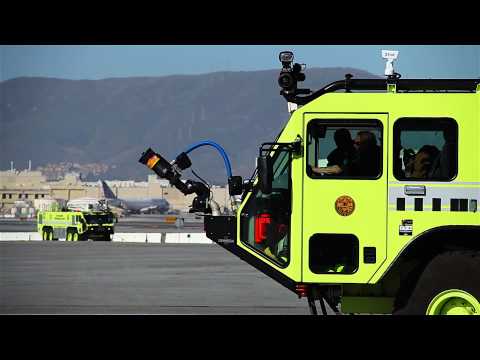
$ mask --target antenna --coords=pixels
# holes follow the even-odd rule
[[[387,60],[384,74],[385,74],[385,76],[391,77],[395,75],[394,69],[393,66],[393,62],[398,58],[399,52],[400,51],[390,50],[382,50],[382,58],[383,58]]]

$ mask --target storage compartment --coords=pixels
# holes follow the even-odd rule
[[[358,268],[359,250],[359,243],[356,236],[349,234],[314,234],[309,241],[309,267],[312,272],[318,274],[331,273],[352,274],[356,272]]]

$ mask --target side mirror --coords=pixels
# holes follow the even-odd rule
[[[272,189],[273,169],[270,158],[266,156],[261,156],[257,158],[258,173],[259,187],[262,192],[267,195],[271,193]]]

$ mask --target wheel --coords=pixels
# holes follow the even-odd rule
[[[72,241],[79,241],[79,235],[77,231],[75,230],[73,230],[72,235]]]
[[[450,289],[442,292],[434,297],[429,304],[426,313],[428,315],[480,315],[480,302],[472,295],[466,291],[455,289]]]
[[[48,232],[46,230],[42,230],[42,240],[48,240]]]
[[[48,235],[48,240],[51,241],[53,241],[53,230],[49,229],[50,230],[47,230],[48,234],[47,237]]]
[[[394,314],[419,315],[480,315],[480,282],[477,275],[480,274],[480,252],[476,251],[452,251],[440,254],[435,257],[428,263],[423,272],[419,277],[414,288],[405,304],[402,308],[397,310]]]
[[[72,234],[70,230],[68,232],[67,230],[66,237],[66,241],[72,241]]]

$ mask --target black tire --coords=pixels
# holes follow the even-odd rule
[[[480,302],[480,283],[479,279],[480,271],[480,251],[450,251],[435,256],[426,266],[424,270],[420,275],[403,306],[395,311],[394,314],[399,315],[426,315],[428,307],[430,303],[437,295],[446,290],[456,289],[466,291]],[[400,289],[398,296],[405,296],[405,292]],[[404,287],[409,287],[406,283]]]
[[[71,232],[71,241],[74,242],[80,241],[80,237],[76,229],[72,229],[70,232]],[[75,239],[76,235],[78,237],[76,241]]]
[[[47,228],[46,231],[47,239],[48,241],[52,241],[56,239],[53,238],[53,230],[51,228]],[[51,240],[50,238],[51,236]]]

